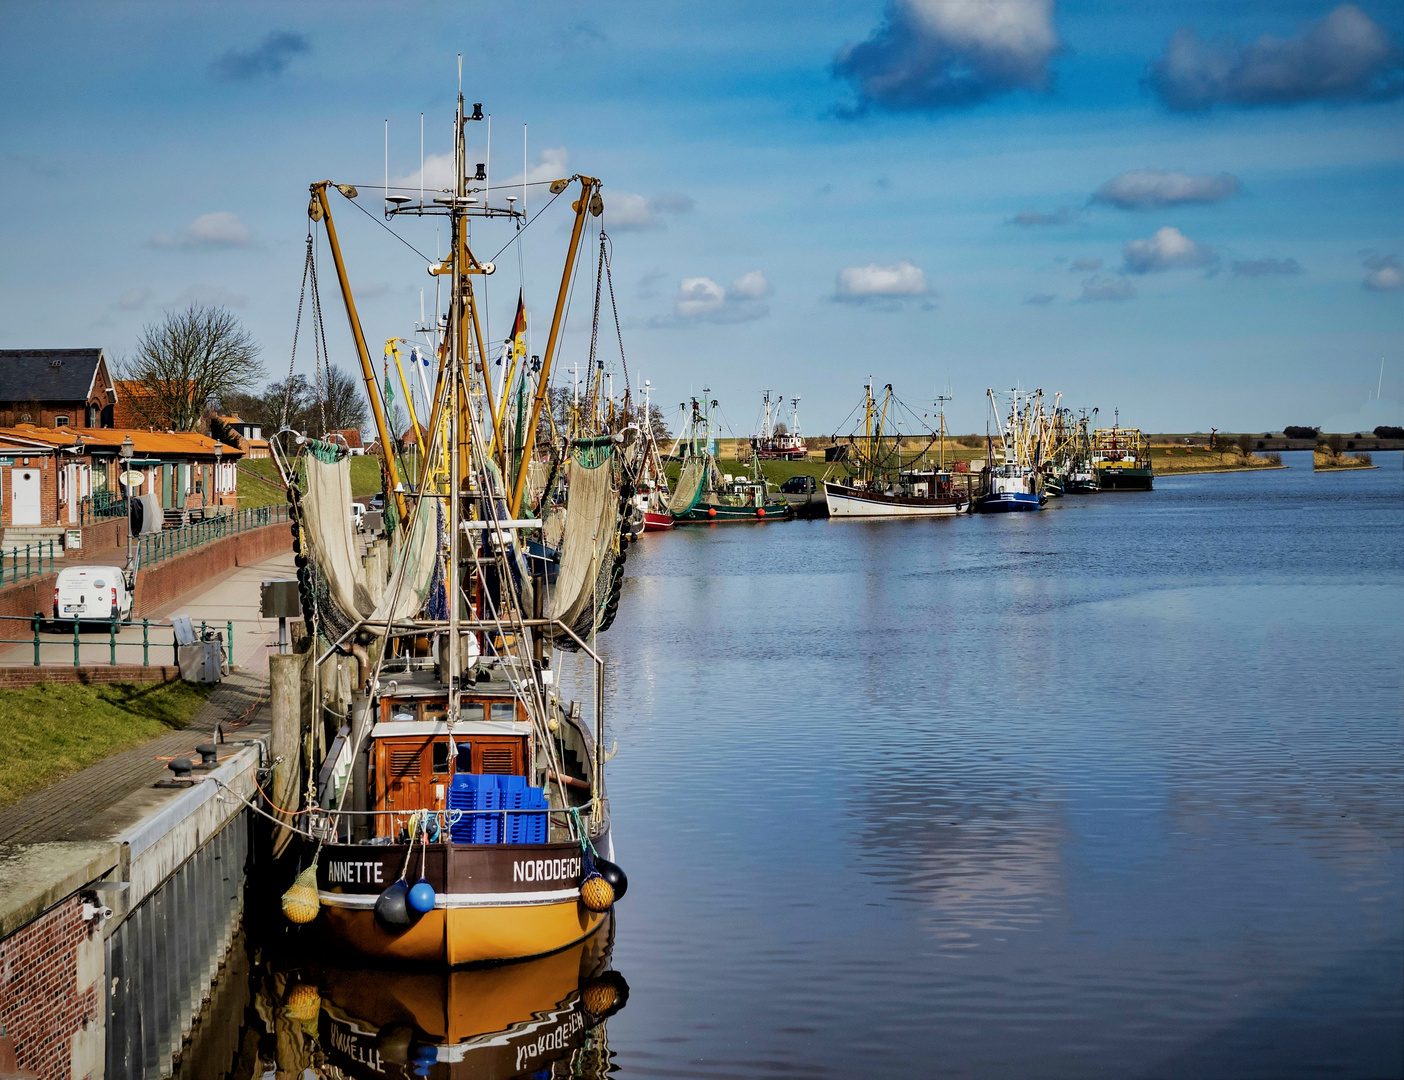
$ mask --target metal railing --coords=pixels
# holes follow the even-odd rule
[[[116,495],[109,492],[100,492],[81,498],[79,504],[79,525],[87,525],[128,515],[128,501],[126,497]]]
[[[119,640],[124,624],[115,619],[98,622],[82,622],[71,619],[71,639],[69,635],[69,620],[50,620],[38,611],[32,617],[0,616],[0,620],[8,622],[28,622],[32,633],[24,638],[0,638],[0,645],[33,645],[32,667],[46,666],[41,651],[47,647],[51,652],[55,647],[72,648],[72,667],[84,666],[81,653],[84,646],[101,648],[106,644],[108,651],[107,666],[118,666],[117,649],[141,649],[141,667],[152,666],[151,649],[168,647],[163,641],[151,641],[151,630],[171,629],[172,666],[179,666],[179,644],[171,621],[144,619],[124,625],[134,630],[140,625],[141,640]],[[233,623],[230,619],[222,627],[225,637],[223,644],[228,663],[232,668],[234,660]],[[202,620],[199,625],[199,641],[204,641],[211,624]],[[103,631],[89,631],[85,639],[82,627],[103,626]],[[48,666],[69,666],[66,656],[62,662],[48,661]],[[221,628],[217,623],[212,625],[217,633]],[[87,666],[101,666],[90,661]]]
[[[177,528],[139,536],[136,540],[139,567],[147,567],[221,539],[258,528],[289,521],[288,507],[276,505],[235,510]]]
[[[12,583],[51,572],[55,569],[55,540],[47,540],[14,548],[8,552],[0,551],[0,585]],[[58,541],[59,550],[62,551],[62,542]]]

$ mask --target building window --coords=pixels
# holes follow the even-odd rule
[[[68,426],[70,423],[70,419],[69,415],[63,414],[57,414],[54,419],[54,426],[59,427]]]

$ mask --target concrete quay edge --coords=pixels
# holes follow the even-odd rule
[[[7,938],[71,895],[117,869],[122,861],[121,847],[118,843],[98,841],[57,841],[31,844],[0,844],[0,939]]]

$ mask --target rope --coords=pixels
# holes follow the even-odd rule
[[[629,376],[622,338],[622,328],[620,323],[612,280],[611,264],[612,254],[612,238],[608,238],[602,230],[601,234],[602,250],[605,240],[609,239],[611,251],[610,257],[604,258],[604,268],[609,290],[619,348],[621,363],[625,380],[626,399],[631,392]],[[650,422],[650,418],[644,417],[646,424]]]
[[[312,229],[309,223],[306,241],[306,254],[298,306],[288,374],[285,384],[284,404],[279,427],[286,427],[290,410],[293,385],[293,377],[302,316],[309,276],[314,274],[313,248],[314,238]],[[314,334],[314,348],[317,339]]]

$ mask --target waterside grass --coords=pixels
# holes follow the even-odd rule
[[[108,756],[188,725],[209,694],[206,686],[177,681],[172,683],[95,685],[44,683],[25,688],[8,690],[0,697],[0,806],[10,805],[29,793],[79,771]]]
[[[240,508],[248,508],[282,504],[286,502],[286,495],[274,461],[270,458],[240,462],[238,486]],[[350,457],[350,478],[353,498],[367,496],[381,490],[380,458],[367,455]]]
[[[1318,447],[1313,454],[1313,469],[1318,472],[1343,471],[1365,468],[1375,468],[1370,453],[1343,454]]]
[[[1251,454],[1245,457],[1239,450],[1212,450],[1206,447],[1194,446],[1151,446],[1150,452],[1153,469],[1156,475],[1174,475],[1213,472],[1247,471],[1264,469],[1283,468],[1280,456],[1276,454]]]

